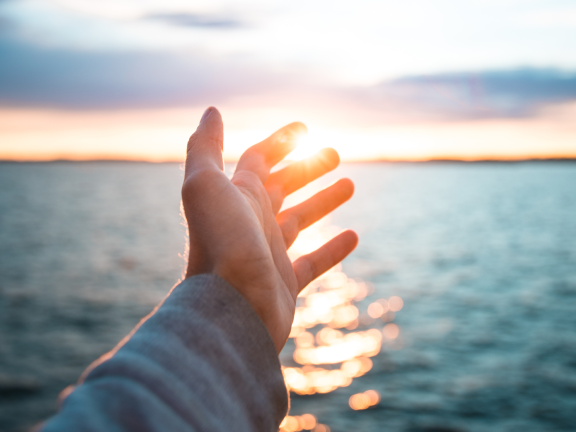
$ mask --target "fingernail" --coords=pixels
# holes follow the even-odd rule
[[[200,121],[200,124],[208,117],[212,110],[212,107],[210,107],[206,109]]]

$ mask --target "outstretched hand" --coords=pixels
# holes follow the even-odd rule
[[[223,125],[221,116],[216,108],[207,108],[196,131],[189,139],[182,192],[184,211],[188,222],[190,246],[186,277],[204,273],[211,273],[222,277],[244,296],[265,324],[279,353],[288,338],[293,320],[298,293],[317,277],[345,258],[356,246],[358,239],[353,231],[343,232],[312,253],[302,256],[292,263],[287,254],[287,250],[302,230],[329,213],[352,196],[354,187],[350,179],[342,179],[300,204],[279,213],[285,197],[338,166],[339,156],[335,150],[327,148],[307,159],[293,163],[271,174],[270,170],[295,148],[298,134],[307,131],[302,123],[293,123],[279,130],[263,141],[249,148],[240,159],[231,180],[223,173]]]

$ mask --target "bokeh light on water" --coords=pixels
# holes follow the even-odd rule
[[[285,350],[291,350],[293,365],[282,365],[286,385],[290,392],[301,395],[325,394],[340,388],[350,386],[354,379],[363,376],[372,369],[374,357],[392,343],[396,349],[401,349],[400,326],[390,322],[403,307],[404,301],[398,296],[375,299],[363,311],[358,304],[373,295],[373,288],[369,282],[352,278],[343,272],[342,265],[338,265],[304,288],[299,296],[290,337],[293,341]],[[329,223],[327,219],[323,219],[302,232],[288,252],[292,261],[320,247],[339,232],[339,228]],[[279,430],[287,432],[306,430],[322,431],[329,430],[329,425],[303,420],[314,418],[311,414],[305,414],[299,417],[287,415]],[[364,393],[350,397],[350,409],[361,410],[377,405],[380,399],[378,393],[373,390],[368,390]]]
[[[432,164],[342,164],[321,186],[344,176],[356,182],[356,195],[333,214],[332,219],[310,229],[299,240],[300,254],[313,249],[322,241],[307,235],[318,229],[328,239],[344,228],[355,229],[361,238],[358,247],[335,272],[361,285],[359,277],[374,284],[374,292],[361,300],[346,300],[358,310],[358,326],[352,329],[321,324],[296,330],[308,333],[299,339],[307,348],[331,345],[341,335],[378,330],[382,336],[380,353],[372,357],[362,356],[337,364],[300,364],[295,362],[296,336],[289,339],[280,359],[285,366],[308,374],[315,369],[347,371],[351,376],[369,370],[346,386],[325,393],[301,394],[291,391],[290,425],[309,426],[307,413],[316,418],[315,432],[380,431],[513,432],[572,431],[576,422],[576,336],[576,242],[576,164]],[[0,164],[0,431],[23,432],[55,412],[58,392],[74,382],[93,360],[114,347],[162,299],[181,274],[184,262],[178,255],[185,246],[185,231],[179,213],[182,172],[177,164],[96,163]],[[372,390],[378,393],[381,401],[365,409],[353,410],[349,398]],[[287,207],[301,202],[307,196],[289,196]],[[405,301],[401,310],[395,304],[394,295]],[[307,307],[303,298],[298,307]]]
[[[349,398],[349,403],[350,407],[354,410],[363,410],[376,405],[380,400],[380,396],[377,391],[372,390],[368,390],[363,393],[355,394]]]

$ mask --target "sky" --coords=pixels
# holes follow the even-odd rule
[[[206,106],[215,105],[222,113],[225,126],[225,159],[235,160],[244,149],[291,121],[303,121],[310,131],[292,157],[299,158],[328,145],[337,149],[344,160],[460,158],[464,159],[513,159],[576,156],[576,4],[570,1],[542,0],[395,1],[381,0],[332,1],[318,0],[185,1],[177,0],[0,0],[0,159],[33,160],[70,159],[96,159],[181,160],[188,139]]]

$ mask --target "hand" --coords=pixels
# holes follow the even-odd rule
[[[188,223],[190,246],[186,277],[206,273],[216,274],[228,282],[244,296],[265,324],[279,353],[288,338],[293,320],[298,293],[317,277],[345,258],[356,246],[358,239],[354,231],[345,231],[312,253],[302,256],[292,263],[287,254],[287,250],[301,231],[333,210],[352,196],[354,187],[350,180],[342,179],[304,202],[278,214],[285,197],[336,167],[340,161],[336,150],[328,148],[305,160],[296,162],[272,174],[270,170],[296,147],[298,134],[307,131],[302,123],[293,123],[281,129],[263,141],[249,148],[241,157],[231,180],[223,173],[223,125],[221,116],[217,109],[211,107],[206,110],[196,131],[189,139],[182,192],[183,206]]]

